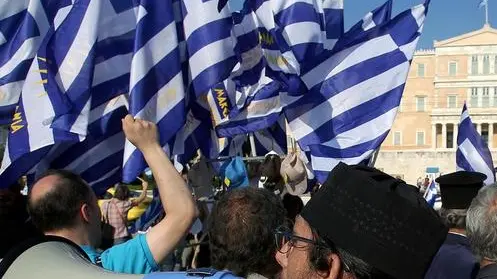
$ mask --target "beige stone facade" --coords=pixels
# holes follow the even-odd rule
[[[457,138],[458,126],[463,105],[466,101],[473,122],[482,136],[488,142],[490,149],[497,152],[497,29],[486,26],[480,30],[442,41],[434,41],[434,49],[417,51],[414,57],[404,92],[399,112],[389,135],[383,144],[377,162],[377,166],[390,173],[404,175],[408,182],[412,182],[425,173],[427,167],[437,167],[444,173],[455,171],[455,152],[457,145]]]

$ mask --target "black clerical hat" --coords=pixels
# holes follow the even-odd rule
[[[419,193],[415,188],[382,172],[372,168],[357,166],[349,166],[340,162],[333,170],[324,184],[306,205],[301,215],[320,236],[324,238],[329,245],[338,247],[385,273],[396,278],[410,279],[423,278],[434,256],[446,237],[447,229],[442,223],[438,215]]]
[[[478,172],[460,171],[441,176],[435,180],[439,184],[441,193],[442,203],[442,207],[446,209],[468,209],[473,199],[477,194],[480,188],[482,188],[487,177],[486,175]]]

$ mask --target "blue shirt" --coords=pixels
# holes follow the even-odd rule
[[[100,257],[103,268],[114,272],[130,274],[145,274],[160,270],[154,259],[147,243],[145,234],[141,234],[136,237],[122,244],[111,247],[100,254],[93,247],[87,246],[80,246],[87,254],[92,262],[95,264],[98,257]]]

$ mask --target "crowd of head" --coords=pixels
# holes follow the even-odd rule
[[[257,165],[249,164],[249,179],[261,175],[264,187],[244,187],[226,191],[215,203],[204,225],[204,235],[208,245],[204,246],[209,252],[209,259],[197,265],[230,271],[235,275],[246,278],[280,278],[284,279],[317,278],[365,279],[412,278],[497,278],[497,185],[483,186],[484,175],[468,172],[458,172],[437,178],[442,196],[442,208],[438,213],[427,203],[418,188],[373,168],[339,163],[305,206],[297,195],[279,195],[283,190],[279,157],[270,157],[262,170]],[[115,272],[140,274],[157,271],[164,260],[187,235],[199,212],[186,181],[186,173],[178,173],[159,145],[155,125],[128,117],[123,122],[123,128],[128,139],[141,150],[154,175],[165,216],[146,232],[103,251],[98,249],[102,238],[101,227],[102,214],[95,195],[90,186],[77,175],[65,170],[50,171],[38,179],[30,189],[27,204],[30,221],[41,233],[65,238],[80,246],[94,264]],[[124,202],[129,196],[124,188],[115,193]],[[0,212],[1,219],[6,221],[5,212]],[[2,194],[2,203],[8,200]]]

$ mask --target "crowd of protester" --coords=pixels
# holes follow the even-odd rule
[[[497,185],[483,185],[486,175],[470,172],[458,172],[437,177],[442,199],[442,208],[438,213],[426,202],[420,191],[421,181],[413,186],[371,167],[340,164],[334,168],[324,185],[315,183],[304,162],[295,154],[290,154],[282,161],[277,154],[268,154],[262,162],[248,162],[244,177],[235,174],[239,161],[222,168],[226,175],[218,181],[221,191],[214,200],[198,198],[199,184],[212,188],[212,180],[192,176],[186,169],[178,172],[159,144],[156,126],[152,123],[127,116],[123,121],[123,129],[128,140],[140,150],[152,171],[164,213],[145,231],[133,235],[127,231],[127,215],[129,210],[144,201],[149,185],[148,180],[142,180],[142,195],[131,201],[128,187],[122,184],[116,185],[114,197],[99,207],[96,197],[90,186],[77,175],[67,170],[50,170],[36,180],[30,188],[27,198],[21,194],[22,182],[0,191],[0,221],[2,225],[0,259],[23,240],[42,235],[63,237],[81,247],[88,256],[92,263],[109,271],[132,274],[144,274],[164,270],[185,270],[206,267],[229,271],[237,276],[253,279],[274,278],[288,279],[339,278],[372,279],[407,278],[447,278],[454,279],[497,278]],[[102,247],[103,232],[102,222],[114,228],[112,247]],[[305,205],[299,195],[311,191],[312,197]]]

